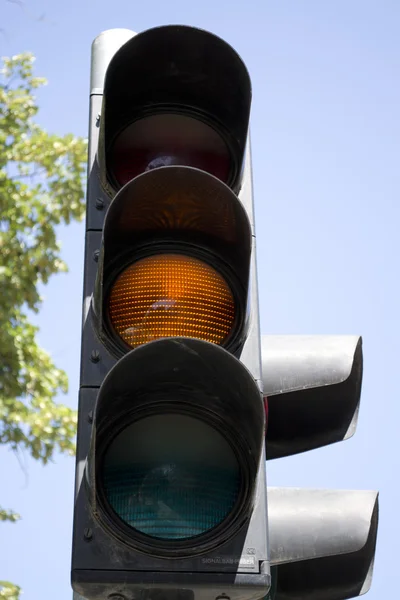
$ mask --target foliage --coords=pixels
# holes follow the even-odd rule
[[[15,522],[19,520],[20,519],[20,515],[9,510],[6,510],[0,507],[0,521],[6,521]]]
[[[33,57],[28,53],[4,59],[0,82],[0,355],[0,444],[6,444],[14,451],[26,450],[36,459],[46,464],[56,451],[73,454],[76,423],[76,412],[55,401],[56,394],[67,391],[67,375],[55,366],[49,354],[39,346],[36,336],[38,329],[29,322],[29,311],[38,312],[42,301],[37,287],[46,283],[52,275],[66,270],[66,266],[60,258],[60,249],[56,236],[56,227],[82,217],[84,209],[82,180],[85,172],[87,146],[86,140],[69,135],[59,136],[47,133],[33,120],[38,111],[34,90],[47,82],[33,75]],[[0,598],[15,599],[19,593],[19,588],[7,582],[0,582]],[[0,521],[17,521],[18,515],[0,508]]]
[[[20,593],[20,588],[17,586],[7,581],[1,581],[0,579],[0,599],[3,600],[3,599],[10,600],[18,600]]]

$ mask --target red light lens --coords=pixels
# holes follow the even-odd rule
[[[227,145],[217,131],[208,125],[196,119],[186,116],[170,114],[162,114],[143,118],[131,124],[118,135],[113,145],[111,160],[111,169],[115,179],[121,187],[138,175],[146,171],[163,166],[180,165],[195,167],[211,174],[226,183],[228,179],[230,170],[230,155]]]

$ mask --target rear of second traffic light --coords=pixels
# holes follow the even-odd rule
[[[203,30],[182,26],[165,26],[130,36],[126,30],[105,32],[94,42],[92,60],[92,88],[82,348],[72,574],[73,589],[87,598],[137,597],[258,599],[266,595],[270,587],[265,469],[265,411],[263,402],[250,150],[248,139],[251,87],[248,71],[237,53],[221,39]],[[96,108],[102,106],[96,122]]]
[[[274,600],[297,600],[302,597],[311,600],[345,600],[366,593],[371,586],[378,526],[378,492],[371,490],[349,490],[282,488],[268,488],[268,501],[270,556]],[[268,398],[268,425],[266,445],[267,459],[278,459],[345,440],[355,433],[359,409],[363,367],[362,340],[360,336],[322,335],[312,336],[262,336],[262,352],[264,393]],[[328,466],[321,460],[321,464],[325,470]]]

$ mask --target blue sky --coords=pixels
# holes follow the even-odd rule
[[[362,334],[364,339],[364,381],[358,430],[351,440],[316,451],[269,463],[267,472],[270,485],[380,490],[380,523],[373,586],[368,599],[395,597],[397,566],[400,453],[398,449],[400,410],[398,385],[400,288],[399,284],[400,60],[400,3],[396,0],[313,0],[186,2],[179,0],[141,2],[90,0],[25,0],[23,6],[2,0],[0,54],[10,55],[29,50],[37,56],[36,73],[48,77],[49,85],[38,92],[40,108],[38,122],[51,132],[87,135],[90,45],[94,37],[107,28],[121,27],[140,31],[160,24],[177,23],[199,26],[218,34],[235,47],[248,66],[253,81],[252,134],[262,333]],[[0,579],[14,580],[24,588],[24,598],[31,600],[72,600],[69,579],[73,499],[74,459],[57,456],[53,465],[43,468],[24,455],[18,460],[3,446],[0,450],[1,504],[22,513],[23,520],[17,524],[3,524],[0,531]],[[68,275],[55,276],[43,291],[45,302],[36,321],[40,327],[40,341],[70,377],[70,392],[62,401],[76,407],[78,387],[84,230],[83,223],[59,230],[64,256],[71,270]]]

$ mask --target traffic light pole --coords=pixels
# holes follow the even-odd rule
[[[96,224],[101,238],[101,223],[104,218],[104,213],[106,201],[105,196],[101,189],[97,191],[96,162],[96,158],[98,142],[98,124],[101,108],[105,73],[109,63],[114,54],[126,41],[134,36],[135,32],[125,29],[112,29],[101,33],[94,41],[92,45],[90,79],[89,108],[89,132],[87,194],[86,211],[86,235],[85,254],[95,258],[100,242],[93,239],[95,237],[89,233],[96,230]],[[82,331],[83,338],[85,337],[86,325],[93,291],[89,288],[84,290],[82,316],[83,314]],[[86,459],[86,450],[77,462],[75,489],[75,496],[81,485]],[[91,411],[83,411],[81,422],[85,422],[85,415]],[[84,273],[84,282],[87,283],[87,273]],[[82,359],[81,369],[86,368]],[[85,259],[85,266],[90,262]],[[93,359],[97,350],[94,349]]]
[[[89,124],[88,171],[86,217],[87,221],[93,222],[98,214],[105,209],[105,203],[101,189],[94,203],[90,202],[97,193],[91,193],[90,186],[97,187],[97,179],[94,175],[95,164],[98,142],[98,125],[101,108],[105,75],[109,62],[117,50],[136,33],[127,29],[113,29],[105,31],[96,37],[92,45],[91,54],[90,79],[89,102]],[[77,453],[77,462],[75,488],[75,498],[80,488],[84,472],[87,454],[87,449],[82,449],[81,454]],[[91,302],[91,291],[83,296],[83,322],[82,333],[83,333]],[[85,412],[88,420],[90,412],[83,409],[81,413],[80,421],[85,423]],[[85,598],[73,590],[73,600],[86,600]],[[92,251],[90,241],[86,238],[86,253]],[[96,252],[98,246],[93,251]]]

